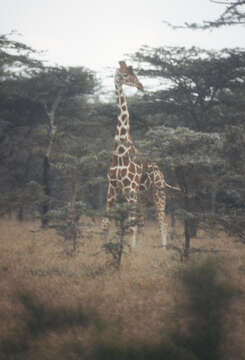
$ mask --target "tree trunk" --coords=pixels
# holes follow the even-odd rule
[[[189,220],[189,225],[188,223],[190,237],[193,238],[191,237],[196,237],[197,235],[197,234],[199,227],[199,219],[196,217],[192,218],[194,219]]]
[[[117,269],[120,270],[121,263],[122,261],[122,257],[124,249],[124,245],[125,231],[125,219],[121,219],[120,224],[119,244],[117,264]]]
[[[215,214],[216,210],[216,204],[217,188],[217,184],[215,184],[212,186],[211,195],[211,210],[212,214]],[[212,181],[215,182],[215,181],[216,180]]]
[[[30,170],[30,166],[32,158],[32,154],[31,151],[27,158],[25,165],[23,177],[22,182],[23,180],[23,188],[28,179]],[[16,217],[18,221],[22,222],[24,219],[25,208],[25,204],[23,200],[22,203],[18,208]],[[32,128],[31,128],[26,135],[27,136],[31,136]]]
[[[46,198],[41,206],[41,223],[42,227],[44,227],[48,226],[49,221],[47,215],[49,210],[49,206],[50,186],[50,157],[55,140],[57,129],[55,125],[55,117],[56,111],[61,100],[61,92],[60,90],[51,107],[51,111],[47,111],[47,105],[45,104],[46,111],[49,121],[50,130],[49,135],[49,142],[46,154],[44,157],[43,166],[43,181],[42,185],[43,185],[44,194]]]
[[[22,222],[24,217],[24,211],[23,206],[19,206],[19,208],[18,208],[16,217],[18,221]]]
[[[77,247],[78,226],[79,216],[77,215],[76,206],[77,197],[79,189],[79,178],[76,171],[75,169],[72,180],[72,192],[71,209],[72,229],[72,234],[73,248],[73,252],[75,252]]]
[[[174,213],[172,211],[170,216],[171,220],[171,240],[175,240],[176,238],[176,217]]]
[[[185,236],[184,253],[184,257],[187,258],[188,258],[189,254],[190,244],[190,238],[191,240],[190,233],[189,224],[189,220],[185,220],[184,223],[184,232]]]
[[[49,171],[50,167],[49,163],[49,159],[45,154],[43,162],[43,177],[42,181],[45,198],[42,203],[41,206],[41,223],[42,227],[46,227],[48,225],[48,221],[47,214],[49,210],[49,198],[50,194],[49,175]]]
[[[184,233],[185,237],[184,250],[184,258],[186,258],[186,260],[189,256],[189,254],[191,235],[191,219],[187,218],[184,221]],[[189,213],[191,208],[190,205],[189,194],[188,190],[188,186],[186,186],[185,191],[185,200],[184,198],[185,206],[185,210]]]

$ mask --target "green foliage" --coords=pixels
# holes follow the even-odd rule
[[[237,208],[234,208],[230,210],[227,214],[222,214],[215,219],[214,218],[216,227],[218,225],[222,227],[225,231],[225,232],[231,236],[235,236],[237,241],[241,242],[241,243],[245,244],[245,223],[244,212],[244,208],[242,207],[241,209]]]
[[[160,86],[158,90],[148,96],[145,96],[146,105],[152,114],[161,113],[178,117],[178,126],[182,125],[198,131],[214,131],[223,126],[225,116],[224,112],[227,108],[223,109],[223,105],[222,99],[227,98],[226,100],[230,102],[236,99],[238,89],[244,89],[244,76],[245,54],[243,50],[237,49],[232,50],[226,49],[218,52],[203,50],[195,47],[188,49],[181,47],[165,47],[157,48],[143,47],[140,51],[135,54],[134,59],[143,63],[139,74],[158,80]]]
[[[213,215],[219,224],[230,223],[226,220],[235,213],[242,214],[244,206],[245,186],[243,179],[244,169],[244,132],[245,52],[240,49],[225,49],[221,51],[208,51],[197,48],[169,47],[152,48],[144,47],[133,56],[140,63],[139,76],[145,76],[158,84],[154,91],[129,98],[132,137],[136,144],[138,161],[156,161],[165,175],[167,182],[181,186],[182,195],[172,197],[167,203],[167,211],[177,213],[182,220],[191,223],[198,220],[199,227]],[[113,138],[116,122],[116,104],[99,102],[97,98],[92,96],[98,88],[98,82],[94,73],[82,67],[46,67],[35,59],[37,53],[24,44],[11,40],[10,35],[1,35],[0,40],[0,76],[2,80],[0,103],[0,180],[2,194],[0,200],[1,214],[15,210],[23,214],[45,208],[54,212],[70,208],[74,216],[66,215],[75,223],[77,203],[86,203],[86,214],[99,211],[104,207],[107,185],[106,173],[111,159]],[[44,157],[49,161],[44,175]],[[237,229],[242,227],[242,217],[238,216],[241,225]],[[15,73],[14,68],[24,69]]]
[[[9,34],[0,35],[0,74],[1,84],[3,80],[3,85],[5,85],[7,81],[14,79],[18,79],[21,74],[32,74],[33,71],[41,68],[42,66],[41,62],[33,57],[37,55],[37,51],[28,46],[21,42],[11,39],[11,36],[15,35],[13,32]]]
[[[75,140],[71,139],[72,135],[79,130],[76,122],[81,123],[88,98],[95,90],[97,83],[94,73],[87,69],[80,67],[67,68],[57,67],[45,67],[38,61],[31,60],[36,53],[26,45],[10,40],[8,36],[3,35],[0,39],[0,57],[2,69],[7,70],[3,74],[3,84],[1,88],[0,133],[1,141],[0,150],[3,156],[0,163],[1,186],[4,191],[2,202],[6,208],[14,210],[21,207],[23,212],[26,204],[31,202],[30,188],[26,190],[26,184],[33,181],[41,186],[43,193],[41,197],[37,188],[36,196],[43,205],[40,207],[44,216],[49,207],[50,194],[52,190],[54,168],[50,168],[49,157],[56,141],[57,132],[62,122],[67,121],[70,125],[62,129],[64,139],[66,135],[70,141],[68,145],[75,144],[67,151],[62,153],[62,162],[56,162],[56,168],[62,167],[63,172],[66,171],[74,179],[74,171],[89,161],[89,154],[83,154],[82,160],[74,147],[78,146],[78,135]],[[18,66],[24,71],[14,75]],[[37,205],[37,200],[33,198],[33,206]],[[42,160],[46,155],[46,163]]]
[[[243,135],[243,121],[245,114],[244,99],[245,69],[245,62],[244,51],[240,49],[225,49],[221,51],[208,51],[196,48],[187,49],[179,47],[152,48],[144,47],[133,56],[141,65],[140,74],[158,81],[159,89],[144,97],[145,104],[144,108],[148,123],[152,125],[136,144],[141,152],[140,156],[143,160],[150,161],[154,160],[159,164],[169,183],[178,183],[182,190],[182,196],[177,200],[172,198],[167,209],[177,212],[185,223],[186,242],[190,242],[192,224],[194,220],[198,222],[200,226],[214,226],[209,220],[214,213],[216,219],[220,217],[220,223],[224,224],[223,217],[232,216],[233,211],[243,212],[244,194],[244,185],[243,176],[244,172]],[[240,237],[239,232],[232,234]],[[189,214],[193,219],[188,216],[182,214]]]
[[[139,220],[138,212],[134,204],[127,203],[124,199],[120,199],[120,201],[112,208],[110,210],[106,215],[111,221],[115,221],[116,226],[117,230],[115,238],[105,243],[102,247],[106,253],[111,255],[113,260],[112,259],[112,264],[116,269],[120,269],[122,258],[126,247],[129,247],[126,237],[130,229],[134,226],[140,225]]]
[[[75,201],[74,199],[74,203],[67,203],[62,207],[53,209],[49,211],[47,215],[52,224],[51,227],[56,229],[57,233],[62,237],[63,237],[65,241],[70,241],[72,245],[72,254],[74,254],[77,248],[79,238],[82,238],[82,229],[83,223],[80,222],[80,217],[86,210],[86,204],[81,201]]]
[[[25,186],[19,188],[15,191],[4,193],[1,194],[0,199],[0,208],[1,214],[10,213],[17,209],[22,209],[22,211],[28,212],[34,214],[38,209],[41,203],[44,199],[49,200],[45,195],[43,191],[42,186],[38,183],[33,180],[23,185]]]
[[[94,89],[97,84],[94,73],[82,67],[72,67],[68,68],[60,67],[45,67],[41,71],[37,72],[30,78],[26,78],[24,84],[26,92],[26,96],[30,97],[37,102],[41,103],[48,111],[51,111],[54,101],[58,94],[60,94],[62,103],[74,97],[87,95],[93,93]]]

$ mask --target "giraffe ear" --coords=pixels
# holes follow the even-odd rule
[[[127,70],[127,66],[125,61],[119,61],[120,69],[124,71]]]

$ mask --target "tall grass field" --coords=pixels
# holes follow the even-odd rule
[[[184,235],[181,223],[176,227],[177,234],[174,240],[169,240],[171,246],[167,250],[160,247],[160,242],[157,225],[153,223],[147,223],[145,229],[140,233],[137,247],[124,253],[120,270],[111,267],[111,256],[102,249],[103,241],[99,228],[99,223],[90,221],[84,230],[75,255],[70,250],[71,245],[56,234],[55,230],[41,229],[38,222],[20,222],[6,218],[0,220],[0,359],[49,360],[69,360],[86,359],[113,360],[150,359],[179,360],[245,360],[245,245],[239,243],[221,233],[212,236],[201,230],[193,240],[189,259],[182,262],[179,250],[183,248]]]

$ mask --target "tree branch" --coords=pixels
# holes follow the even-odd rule
[[[51,110],[47,112],[49,118],[50,124],[50,139],[46,155],[47,158],[49,159],[51,153],[55,138],[57,129],[57,127],[55,124],[55,114],[62,97],[62,89],[60,89],[55,100],[52,105]]]
[[[237,2],[238,1],[232,2],[227,2],[229,1],[225,2],[217,0],[209,0],[210,2],[218,4],[225,4],[223,5],[236,4]]]
[[[180,26],[173,25],[166,21],[162,21],[173,29],[202,29],[202,30],[221,27],[221,26],[234,25],[245,25],[245,13],[244,9],[238,8],[245,5],[245,0],[237,0],[224,2],[223,0],[208,0],[212,3],[223,5],[226,5],[226,8],[216,20],[212,21],[205,21],[201,24],[194,23],[190,24],[191,23],[185,23],[184,25]]]

